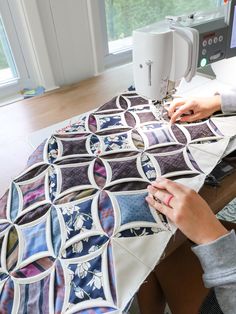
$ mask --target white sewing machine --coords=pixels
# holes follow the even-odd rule
[[[193,14],[189,16],[167,17],[166,20],[138,29],[133,32],[133,58],[134,80],[135,86],[137,93],[153,100],[162,101],[165,97],[173,92],[177,83],[183,78],[188,82],[195,76],[197,69],[220,60],[236,56],[236,0],[230,0],[228,3],[213,12],[204,15],[199,13]]]

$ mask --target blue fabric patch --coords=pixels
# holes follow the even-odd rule
[[[86,116],[83,117],[78,121],[69,126],[65,129],[64,130],[65,133],[69,133],[70,131],[70,133],[82,131],[85,132],[86,130],[85,124],[86,122]]]
[[[1,223],[0,226],[0,233],[7,229],[11,224],[9,223]],[[2,239],[0,239],[0,253],[1,251],[1,243]],[[0,264],[1,266],[1,261]]]
[[[23,234],[24,239],[25,247],[23,255],[23,260],[30,257],[36,253],[48,251],[48,249],[46,239],[46,222],[42,222],[40,223],[35,225],[31,227],[26,227],[21,230]]]
[[[15,184],[13,182],[12,184],[12,193],[11,198],[10,215],[11,221],[14,221],[17,216],[19,209],[19,197],[17,189]]]
[[[49,178],[49,196],[52,203],[55,200],[57,188],[57,174],[55,169],[53,169],[50,171]]]
[[[150,209],[145,199],[147,195],[147,193],[141,193],[143,194],[127,195],[120,195],[116,196],[120,208],[121,218],[121,223],[122,225],[128,223],[137,221],[156,222],[153,217],[150,211]]]
[[[70,292],[69,301],[72,304],[77,304],[83,301],[88,300],[94,299],[101,298],[105,300],[105,297],[103,287],[103,280],[101,266],[102,263],[101,256],[93,259],[79,264],[70,264],[69,269],[73,279],[70,284],[71,288]]]
[[[8,276],[9,278],[9,275],[5,273],[1,273],[0,271],[0,280],[2,281],[6,279]]]
[[[127,134],[123,134],[121,135],[111,135],[104,138],[104,142],[106,147],[105,150],[106,151],[111,151],[124,149],[128,147],[129,149],[130,147],[128,139],[128,135]]]
[[[58,145],[55,138],[51,138],[48,144],[48,159],[49,163],[54,163],[56,161],[58,153]]]
[[[109,240],[109,238],[103,235],[98,235],[100,236],[92,236],[88,238],[86,238],[80,241],[73,244],[66,249],[66,253],[64,257],[68,259],[74,258],[87,255],[98,250],[99,249]]]
[[[99,118],[100,122],[100,127],[101,129],[110,128],[116,126],[121,126],[122,128],[123,124],[121,120],[121,117],[117,115],[113,115],[115,116],[110,116]]]
[[[142,168],[146,176],[149,181],[154,181],[156,179],[157,175],[156,170],[153,165],[153,164],[150,159],[148,155],[144,154],[143,154],[141,158],[141,162]]]
[[[92,135],[90,139],[90,148],[93,154],[97,152],[99,144],[99,139],[96,135]]]
[[[118,237],[120,238],[121,237],[137,237],[149,235],[153,235],[155,233],[159,233],[153,231],[153,228],[145,228],[141,227],[139,228],[134,228],[125,230],[120,232]]]
[[[88,201],[83,202],[73,206],[73,207],[69,206],[69,207],[65,206],[61,208],[62,214],[66,225],[67,233],[67,239],[69,239],[77,235],[81,232],[82,229],[91,230],[93,223],[93,221],[91,212],[91,208],[92,200],[88,200]]]
[[[14,283],[12,279],[10,278],[8,278],[4,285],[4,289],[1,291],[0,298],[0,308],[1,313],[12,313],[13,302],[14,298]]]
[[[61,246],[61,233],[60,226],[56,209],[53,207],[52,207],[50,215],[51,215],[51,235],[52,243],[55,255],[58,256],[59,251]]]

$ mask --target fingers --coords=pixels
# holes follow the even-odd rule
[[[163,214],[169,218],[171,221],[173,218],[173,209],[169,207],[162,203],[160,203],[154,200],[153,197],[149,196],[145,198],[147,199],[146,200],[150,206],[157,210],[159,212]]]
[[[171,120],[170,121],[172,124],[176,122],[176,120],[184,114],[188,113],[189,111],[193,110],[193,108],[192,103],[185,103],[185,104],[178,108],[179,109],[175,111],[171,117]]]
[[[155,198],[153,199],[157,199],[169,207],[172,207],[172,205],[174,206],[173,198],[172,194],[169,193],[165,190],[159,190],[155,188],[152,186],[148,186],[148,190],[150,194]]]
[[[202,117],[200,113],[198,113],[194,114],[185,116],[180,119],[180,122],[192,122],[198,120],[200,120]]]
[[[173,101],[169,107],[168,109],[168,113],[170,117],[173,115],[176,110],[176,108],[177,108],[185,104],[185,100],[173,100]]]
[[[156,181],[152,182],[152,186],[158,189],[165,190],[170,194],[174,195],[176,197],[179,195],[184,193],[186,189],[187,188],[183,185],[167,179],[163,178],[158,178]]]

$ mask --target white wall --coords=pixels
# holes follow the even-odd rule
[[[37,0],[37,3],[42,23],[51,63],[56,82],[59,85],[71,84],[87,78],[93,76],[95,73],[92,46],[91,35],[88,17],[87,0]]]

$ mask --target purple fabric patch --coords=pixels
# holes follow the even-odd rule
[[[113,256],[112,247],[110,243],[109,242],[108,249],[108,272],[110,287],[113,300],[116,305],[117,298],[116,293],[116,283],[115,278],[114,265]]]
[[[147,100],[143,98],[138,96],[139,97],[128,97],[129,100],[131,104],[131,107],[141,105],[148,104],[148,100]]]
[[[134,117],[130,112],[126,112],[125,114],[125,118],[128,125],[133,128],[136,126],[136,121]]]
[[[152,121],[156,121],[156,117],[154,116],[152,112],[146,112],[145,114],[143,113],[137,113],[138,116],[140,120],[140,123],[150,122]]]
[[[117,97],[114,97],[113,99],[101,106],[99,108],[97,111],[97,112],[107,110],[105,111],[109,110],[120,109],[122,109],[118,107],[117,104]]]
[[[183,144],[187,144],[187,139],[186,137],[180,128],[176,125],[172,125],[171,127],[172,131],[176,138],[179,143]]]
[[[40,144],[37,148],[32,154],[29,158],[27,162],[27,166],[29,167],[37,163],[42,162],[43,162],[43,158],[45,143],[46,145],[46,139],[44,142]]]
[[[110,236],[113,234],[115,220],[114,216],[114,212],[113,208],[112,203],[108,195],[104,190],[100,195],[99,197],[98,206],[98,212],[101,225],[103,229],[109,237]]]
[[[150,146],[161,144],[166,144],[170,142],[175,142],[174,138],[171,135],[167,128],[163,128],[161,129],[157,129],[152,132],[145,132],[145,134],[148,140]]]
[[[13,273],[12,272],[13,277],[18,278],[30,278],[38,275],[44,272],[53,266],[54,262],[54,259],[49,257],[46,257],[29,264],[28,265]]]
[[[185,126],[185,127],[190,134],[191,138],[191,140],[195,140],[203,138],[209,138],[216,137],[216,136],[211,130],[207,124],[206,122],[204,123],[200,123],[196,125],[191,125]]]
[[[84,185],[89,185],[91,184],[88,177],[88,170],[89,166],[73,166],[75,167],[61,168],[62,180],[62,185],[61,192],[63,192],[69,189],[74,187],[78,187]]]
[[[55,271],[54,290],[54,308],[55,314],[61,314],[62,312],[63,305],[64,301],[65,289],[65,281],[63,269],[61,264],[59,260],[58,259],[55,263]]]
[[[139,172],[137,168],[137,160],[136,158],[134,159],[122,161],[109,161],[109,164],[111,168],[112,172],[112,176],[111,181],[114,181],[122,179],[131,178],[137,178],[142,179],[142,177]]]
[[[101,159],[96,159],[94,166],[94,178],[97,185],[101,188],[105,186],[107,174],[106,173],[106,169]]]
[[[82,139],[74,141],[62,141],[63,151],[62,156],[76,155],[83,154],[88,154],[86,147],[86,142],[87,138],[83,138],[85,139]]]
[[[43,177],[31,183],[25,184],[26,185],[21,185],[20,188],[22,192],[23,198],[23,208],[25,209],[31,205],[32,205],[38,202],[45,200],[45,177]]]
[[[7,191],[0,199],[0,219],[6,219],[6,213],[7,205],[7,201],[9,193],[9,190],[7,190]]]
[[[155,158],[157,161],[160,167],[161,171],[161,175],[162,175],[173,172],[180,171],[184,171],[188,170],[189,171],[191,170],[187,164],[186,163],[182,152],[171,155],[165,156],[155,156]]]
[[[97,129],[97,123],[95,118],[93,114],[92,113],[89,117],[89,128],[91,131],[91,132],[95,133]]]
[[[33,314],[49,313],[49,290],[50,276],[47,276],[47,277],[39,281],[33,283],[27,284],[21,284],[20,287],[20,304],[18,314],[28,314],[35,313]]]
[[[13,302],[14,296],[14,284],[11,278],[8,278],[4,285],[4,286],[0,295],[0,308],[1,314],[7,314],[12,313]]]

